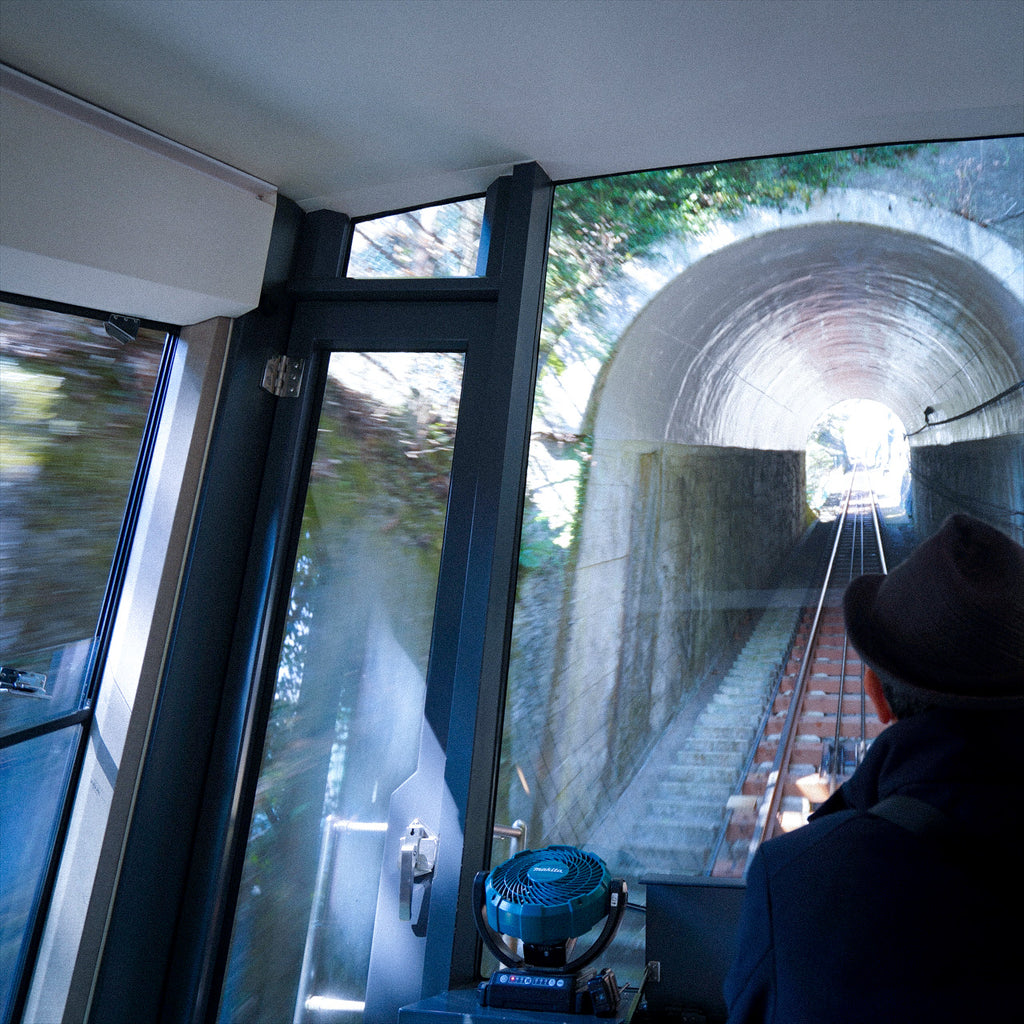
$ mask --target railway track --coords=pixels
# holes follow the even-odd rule
[[[868,745],[883,729],[863,691],[863,664],[846,639],[841,603],[846,584],[859,574],[887,572],[874,497],[868,484],[857,485],[867,474],[855,473],[837,519],[830,558],[823,572],[817,604],[804,608],[787,662],[763,719],[741,783],[729,801],[729,812],[709,873],[719,877],[741,877],[759,844],[781,831],[789,831],[806,823],[808,815],[854,772]]]

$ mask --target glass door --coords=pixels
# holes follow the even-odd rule
[[[263,747],[259,778],[241,775],[236,799],[253,808],[219,1006],[219,1022],[395,1022],[399,1008],[451,987],[474,983],[477,945],[470,904],[473,877],[489,857],[505,663],[507,658],[550,205],[550,183],[537,165],[522,165],[488,192],[488,245],[475,278],[383,282],[340,281],[298,303],[288,354],[306,360],[307,390],[278,406],[263,497],[269,538],[253,550],[282,562],[255,599],[266,609],[265,668],[258,671],[270,707],[265,728],[254,718],[253,739]],[[439,214],[429,225],[436,239],[443,226]]]
[[[277,670],[276,682],[236,918],[221,1020],[359,1020],[364,1006],[381,866],[388,846],[388,811],[393,792],[416,772],[432,627],[463,367],[461,353],[361,352],[330,353]],[[400,845],[391,842],[394,861],[400,858]]]
[[[308,426],[306,478],[267,728],[218,1019],[223,1022],[392,1020],[399,1007],[420,998],[431,901],[447,873],[456,886],[440,904],[455,905],[460,871],[463,825],[451,787],[448,745],[461,742],[450,727],[451,715],[468,712],[470,736],[476,715],[471,704],[456,704],[460,628],[470,551],[467,533],[445,521],[468,522],[481,492],[481,467],[486,460],[486,401],[479,385],[490,362],[487,344],[495,317],[484,303],[352,303],[318,307],[295,326],[292,346],[308,352],[308,375],[321,398]]]

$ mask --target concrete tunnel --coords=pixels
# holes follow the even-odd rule
[[[1024,391],[1013,387],[1024,379],[1024,276],[1020,251],[945,213],[913,210],[914,224],[893,228],[892,201],[869,196],[868,206],[883,208],[877,224],[863,214],[864,197],[831,196],[815,210],[767,231],[757,225],[689,264],[660,288],[627,326],[590,399],[593,447],[576,559],[556,653],[548,720],[553,722],[541,749],[546,833],[584,841],[595,816],[594,785],[613,795],[629,782],[648,737],[659,735],[726,647],[763,609],[774,578],[806,529],[804,450],[809,433],[821,414],[844,399],[865,398],[884,403],[904,423],[910,439],[915,533],[922,540],[953,510],[970,510],[1024,542]]]
[[[844,398],[871,398],[888,406],[910,430],[923,423],[927,405],[951,417],[996,396],[1022,379],[1022,307],[1019,299],[979,264],[922,237],[865,224],[833,223],[792,228],[740,241],[702,260],[660,292],[624,336],[599,401],[595,437],[765,449],[802,450],[816,418]],[[947,426],[921,442],[944,443],[992,437],[1013,432],[1010,403],[1001,403]]]

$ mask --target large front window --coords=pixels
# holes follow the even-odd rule
[[[522,539],[496,821],[526,821],[531,847],[563,842],[592,849],[642,898],[641,878],[662,874],[741,875],[751,846],[744,822],[755,810],[770,767],[773,699],[802,611],[807,580],[792,571],[819,518],[829,520],[856,460],[866,464],[883,505],[884,527],[897,556],[958,508],[983,516],[1019,538],[1022,434],[1021,250],[1020,202],[1024,146],[1019,138],[816,154],[637,174],[558,186],[556,192]],[[780,807],[785,828],[801,823],[820,797],[821,739],[800,735],[802,786],[787,788]],[[627,919],[619,944],[635,981],[642,966],[642,930]],[[507,857],[507,846],[495,844],[494,862]]]

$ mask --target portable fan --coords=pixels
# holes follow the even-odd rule
[[[597,977],[581,971],[602,953],[616,934],[626,907],[626,882],[612,879],[603,861],[594,854],[574,847],[555,845],[535,851],[522,851],[490,872],[479,872],[473,881],[477,928],[485,944],[502,965],[480,989],[480,996],[485,1005],[573,1012],[598,1012],[610,1003],[612,1013],[618,1004],[618,992],[612,973],[606,970]],[[572,956],[577,939],[596,927],[603,917],[606,921],[597,939],[582,954]],[[521,941],[521,955],[506,942],[505,936]]]

